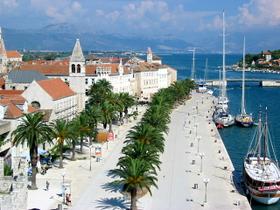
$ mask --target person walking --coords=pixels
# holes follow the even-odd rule
[[[49,189],[49,186],[50,184],[47,180],[46,183],[46,191],[50,190]]]

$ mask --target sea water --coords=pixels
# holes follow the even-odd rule
[[[268,121],[273,143],[278,158],[280,161],[280,88],[273,88],[259,87],[257,83],[251,82],[246,84],[246,111],[253,114],[255,120],[256,122],[260,104],[263,110],[263,112],[266,106],[268,109]],[[243,159],[247,152],[249,144],[251,141],[256,126],[251,128],[244,128],[233,126],[222,130],[221,128],[220,133],[235,168],[235,176],[237,181],[242,181],[242,171]],[[208,58],[208,64],[207,79],[219,79],[219,70],[222,65],[222,55],[212,54],[196,54],[196,79],[204,79],[205,60]],[[182,79],[189,78],[191,74],[192,62],[192,54],[164,54],[166,55],[160,55],[164,64],[167,64],[177,69],[178,79]],[[239,113],[241,100],[241,83],[233,83],[228,86],[227,93],[230,101],[229,106],[231,114],[235,115]],[[255,78],[280,79],[280,74],[276,74],[255,72],[246,72],[246,78]],[[276,210],[280,209],[280,202],[274,205],[266,206],[256,203],[252,201],[252,208],[255,210]],[[242,57],[242,55],[226,55],[226,65],[228,66],[237,63]],[[227,78],[241,78],[242,74],[239,72],[234,71],[229,68],[227,70]],[[215,92],[217,95],[217,91],[215,88]]]

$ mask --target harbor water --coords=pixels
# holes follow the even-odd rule
[[[255,120],[256,122],[260,104],[264,110],[266,106],[268,109],[268,116],[269,126],[275,151],[279,161],[280,159],[280,106],[279,102],[280,96],[280,88],[267,88],[258,86],[258,83],[246,83],[246,111],[253,114]],[[243,159],[247,152],[249,144],[252,139],[255,127],[249,128],[244,128],[233,126],[232,127],[220,130],[221,135],[235,168],[235,178],[238,182],[242,180],[242,171]],[[208,54],[210,55],[202,54],[196,54],[196,79],[204,78],[205,61],[208,57],[208,64],[207,79],[219,79],[219,69],[222,64],[222,55]],[[191,72],[192,58],[192,54],[164,54],[160,56],[165,64],[170,65],[178,70],[178,79],[182,79],[190,77]],[[241,97],[241,83],[233,83],[228,86],[227,94],[230,100],[229,106],[231,114],[235,115],[239,113]],[[280,79],[280,74],[253,72],[246,72],[246,78],[253,78]],[[253,210],[276,210],[280,209],[280,202],[274,205],[266,206],[256,203],[250,200]],[[226,65],[231,65],[237,63],[242,57],[242,55],[227,55]],[[241,78],[241,72],[234,71],[229,68],[227,68],[227,78]],[[214,89],[214,94],[218,94],[218,90]]]

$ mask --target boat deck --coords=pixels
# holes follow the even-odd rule
[[[263,158],[262,156],[260,159],[260,161],[258,161],[257,157],[251,157],[250,156],[249,161],[245,161],[244,166],[247,173],[252,179],[259,181],[269,182],[273,182],[280,181],[280,171],[276,164],[274,162],[267,158],[264,163]]]

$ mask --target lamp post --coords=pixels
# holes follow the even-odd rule
[[[66,173],[64,171],[62,174],[62,190],[63,204],[65,203],[65,177]]]
[[[91,156],[92,152],[91,154],[92,150],[92,145],[90,145],[89,148],[89,152],[90,166],[90,172],[92,169],[92,159],[91,161],[92,157],[91,159],[92,154]]]
[[[197,154],[199,154],[200,150],[200,144],[201,136],[198,136],[197,139],[198,142],[197,147]]]
[[[204,181],[205,187],[205,194],[204,203],[207,203],[207,186],[210,180],[209,178],[204,178],[203,183]]]
[[[195,124],[195,136],[197,139],[197,133],[198,125],[200,124],[196,123]]]
[[[199,153],[199,155],[201,159],[200,169],[200,173],[202,173],[203,169],[203,157],[205,156],[204,153]]]

